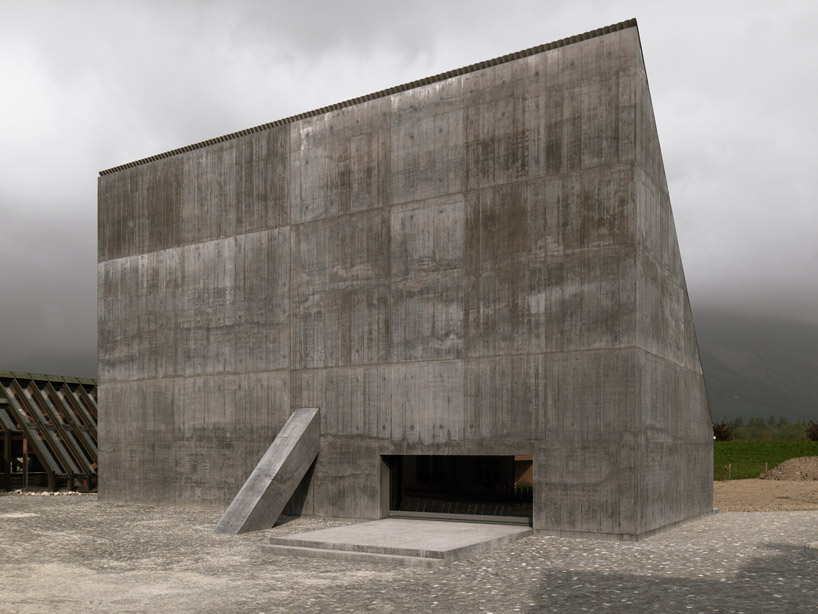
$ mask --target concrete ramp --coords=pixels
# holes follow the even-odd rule
[[[447,564],[460,558],[500,548],[512,541],[531,535],[533,530],[528,526],[390,518],[379,520],[271,538],[271,544],[265,547],[269,552],[344,561],[363,561],[386,565],[431,568]]]
[[[301,408],[293,413],[227,509],[215,528],[217,533],[237,534],[272,527],[317,456],[319,449],[320,425],[319,409],[315,408]]]

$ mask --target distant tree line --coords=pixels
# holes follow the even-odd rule
[[[767,420],[760,418],[751,418],[746,424],[743,418],[736,418],[732,420],[713,424],[714,435],[716,440],[720,441],[741,440],[774,440],[801,441],[805,440],[818,441],[818,425],[812,420],[806,423],[802,421],[790,422],[783,417],[777,419],[771,415]]]

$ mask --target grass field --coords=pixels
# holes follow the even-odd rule
[[[714,442],[714,479],[719,480],[727,479],[728,473],[725,467],[730,466],[730,479],[737,479],[756,478],[767,468],[771,468],[787,459],[806,456],[818,456],[818,442],[806,441],[730,441],[726,442]]]

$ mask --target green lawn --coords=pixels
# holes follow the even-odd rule
[[[808,441],[734,441],[725,442],[714,442],[714,479],[718,480],[727,479],[727,465],[731,466],[730,479],[741,479],[758,477],[765,469],[765,462],[768,469],[788,459],[806,456],[818,456],[818,442]]]

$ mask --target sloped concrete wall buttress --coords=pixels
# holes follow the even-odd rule
[[[304,478],[319,452],[320,440],[320,427],[319,412],[318,408],[302,408],[293,412],[276,438],[252,472],[215,527],[215,531],[221,533],[236,534],[268,528],[274,524]]]

